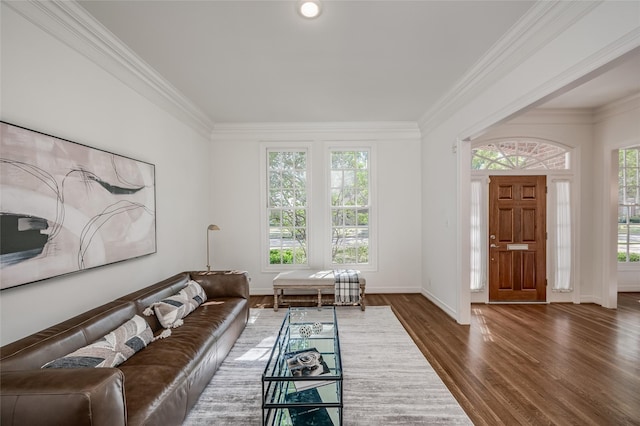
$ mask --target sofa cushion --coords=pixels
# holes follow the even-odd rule
[[[52,361],[45,364],[42,368],[72,368],[95,367],[114,367],[120,364],[137,352],[145,347],[153,338],[153,334],[148,324],[142,317],[135,315],[135,316],[117,328],[90,345],[85,346],[65,356]]]
[[[186,286],[176,294],[161,300],[150,305],[143,313],[148,316],[155,314],[163,328],[175,328],[180,326],[184,323],[182,319],[195,310],[201,304],[208,299],[203,289],[197,282],[190,280]]]
[[[144,424],[181,424],[182,420],[170,421],[171,417],[189,410],[207,384],[244,327],[248,303],[247,299],[231,298],[221,298],[225,304],[201,306],[185,318],[183,326],[172,330],[171,338],[156,341],[150,345],[148,349],[137,354],[118,367],[126,375],[125,390],[129,412],[129,424],[139,425]],[[182,380],[187,386],[180,385]],[[219,343],[224,339],[224,344]]]

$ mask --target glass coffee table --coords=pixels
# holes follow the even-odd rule
[[[335,306],[322,308],[289,308],[284,319],[275,342],[269,359],[262,376],[262,424],[284,426],[313,425],[342,425],[343,378]]]

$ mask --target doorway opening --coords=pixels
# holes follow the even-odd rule
[[[538,303],[570,301],[573,297],[575,242],[573,196],[572,149],[554,141],[535,138],[499,138],[474,141],[471,147],[470,291],[472,303]]]

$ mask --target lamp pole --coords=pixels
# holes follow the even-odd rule
[[[207,272],[210,272],[211,267],[210,266],[210,250],[209,231],[221,230],[220,229],[217,225],[211,224],[207,227],[207,237],[206,241],[207,247]]]

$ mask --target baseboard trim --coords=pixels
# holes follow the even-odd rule
[[[451,307],[437,297],[432,293],[422,288],[421,294],[424,296],[457,322],[458,322],[457,314],[456,310]]]
[[[580,299],[580,303],[593,303],[602,306],[602,300],[600,297],[590,296],[581,296]]]
[[[619,282],[618,287],[618,292],[640,292],[640,285],[635,284],[625,285],[621,285]]]

